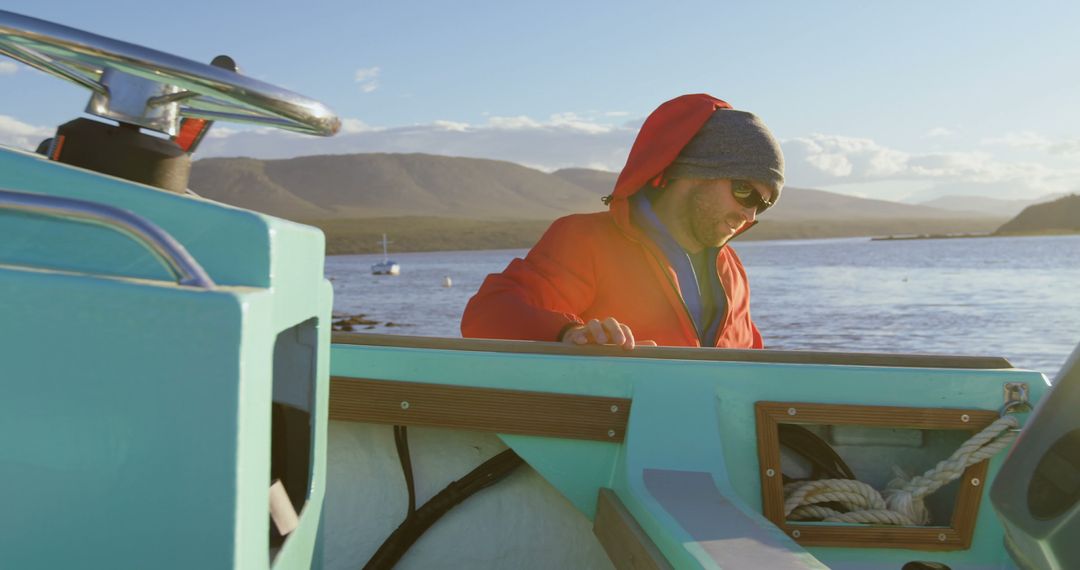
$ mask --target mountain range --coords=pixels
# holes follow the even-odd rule
[[[560,177],[504,161],[416,154],[372,154],[308,156],[281,160],[260,160],[245,158],[214,158],[197,161],[192,170],[190,187],[201,195],[219,201],[290,219],[303,221],[403,216],[430,216],[484,220],[503,219],[552,219],[570,212],[599,210],[603,208],[598,195]]]
[[[328,251],[335,253],[372,251],[379,232],[392,233],[398,249],[457,249],[530,246],[550,221],[564,214],[604,210],[601,198],[610,192],[618,175],[612,172],[575,168],[548,173],[505,161],[420,154],[368,153],[364,154],[307,156],[288,159],[210,158],[194,163],[189,187],[206,198],[322,227],[328,236]],[[1010,216],[860,198],[811,188],[785,187],[781,199],[745,237],[749,239],[801,238],[867,235],[941,233],[988,233],[997,229]]]

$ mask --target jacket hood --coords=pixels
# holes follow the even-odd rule
[[[630,226],[628,198],[652,180],[659,186],[661,176],[717,108],[732,109],[731,104],[706,94],[687,94],[665,102],[649,115],[642,126],[629,153],[626,163],[618,178],[611,196],[610,209],[619,225],[625,229]]]

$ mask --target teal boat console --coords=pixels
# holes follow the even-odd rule
[[[4,360],[0,478],[9,490],[8,508],[21,516],[5,517],[0,542],[4,567],[119,567],[118,561],[141,561],[152,567],[268,568],[272,541],[266,500],[273,477],[281,480],[299,516],[299,526],[276,552],[280,568],[311,566],[325,488],[326,415],[331,289],[322,276],[324,241],[320,231],[293,223],[174,194],[58,164],[33,154],[4,150],[0,152],[0,188],[43,196],[89,200],[118,207],[160,228],[175,238],[212,280],[213,287],[180,284],[149,247],[121,227],[52,214],[46,209],[30,212],[0,207],[0,291],[6,301],[0,331]]]

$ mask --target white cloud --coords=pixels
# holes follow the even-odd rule
[[[577,132],[588,135],[597,135],[611,132],[619,128],[615,126],[597,122],[583,118],[576,114],[568,112],[551,115],[547,121],[540,121],[524,115],[511,117],[489,116],[485,127],[500,130],[521,130],[525,129],[566,131]]]
[[[1080,157],[1080,138],[1051,144],[1048,150],[1051,154],[1070,156],[1076,156]]]
[[[54,129],[27,124],[7,115],[0,115],[0,144],[13,146],[31,150],[35,149],[40,142],[54,134]]]
[[[910,153],[885,147],[872,140],[834,135],[816,134],[787,140],[782,143],[786,160],[786,178],[790,185],[828,188],[849,185],[853,188],[860,185],[868,188],[885,183],[934,184],[939,188],[954,186],[969,189],[984,187],[989,194],[1001,197],[1026,196],[1066,191],[1080,186],[1080,164],[1072,168],[1052,168],[1041,163],[1005,160],[985,151]],[[1039,138],[1024,135],[1000,140],[996,143],[1024,146],[1045,145]],[[1080,142],[1074,150],[1062,146],[1061,152],[1080,151]]]
[[[586,120],[573,113],[562,113],[553,115],[550,120],[550,126],[557,127],[568,128],[591,134],[596,134],[608,132],[613,128],[613,126],[600,124]]]
[[[1053,155],[1067,157],[1080,157],[1080,139],[1070,139],[1058,141],[1031,131],[1014,132],[998,137],[986,138],[979,142],[985,146],[1000,146],[1013,149],[1030,150],[1044,152]]]
[[[234,135],[239,131],[236,129],[215,125],[210,130],[206,132],[205,137],[208,139],[213,139],[215,138],[220,139],[227,138]]]
[[[833,135],[815,134],[808,137],[793,138],[783,142],[785,156],[786,178],[792,181],[799,180],[799,184],[841,183],[856,180],[882,179],[896,176],[904,171],[908,155],[902,152],[884,147],[869,139]]]
[[[432,123],[434,127],[449,131],[464,132],[468,131],[471,127],[468,123],[441,120],[437,120]]]
[[[608,163],[594,162],[583,164],[579,168],[583,168],[595,170],[604,170],[614,172],[618,170],[617,168],[612,168],[612,165]]]
[[[1010,148],[1020,148],[1042,150],[1047,150],[1052,144],[1051,140],[1039,134],[1029,131],[1015,133],[1010,133],[1003,136],[983,139],[980,143],[990,146],[1002,146]]]
[[[368,68],[361,68],[356,71],[354,77],[355,82],[359,84],[361,91],[365,93],[369,93],[374,91],[379,88],[379,83],[378,79],[381,72],[381,68],[377,66]]]
[[[342,135],[378,131],[379,129],[370,126],[361,120],[353,118],[346,118],[342,120],[342,124],[340,132]]]
[[[360,82],[375,78],[379,75],[380,71],[380,67],[377,66],[369,68],[361,68],[356,71],[355,76],[355,81]]]
[[[949,129],[942,127],[935,127],[926,132],[923,136],[926,138],[937,138],[948,137],[957,133]]]
[[[1050,170],[1038,164],[1028,163],[1013,163],[1000,160],[990,154],[981,152],[952,152],[948,153],[930,154],[910,157],[907,162],[908,170],[915,178],[947,179],[957,181],[990,183],[1027,178],[1044,178]]]
[[[5,60],[0,62],[0,75],[8,75],[15,74],[18,70],[18,65],[14,62]]]
[[[492,116],[488,118],[488,126],[497,129],[511,130],[536,129],[543,127],[540,123],[524,115],[512,117]]]

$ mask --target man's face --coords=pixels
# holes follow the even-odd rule
[[[714,180],[696,180],[688,195],[686,218],[687,228],[693,238],[705,247],[718,247],[723,245],[745,225],[753,222],[757,213],[755,208],[741,205],[732,195],[732,180],[722,179]],[[774,197],[772,189],[766,184],[752,181],[753,186],[764,199],[772,201]]]

